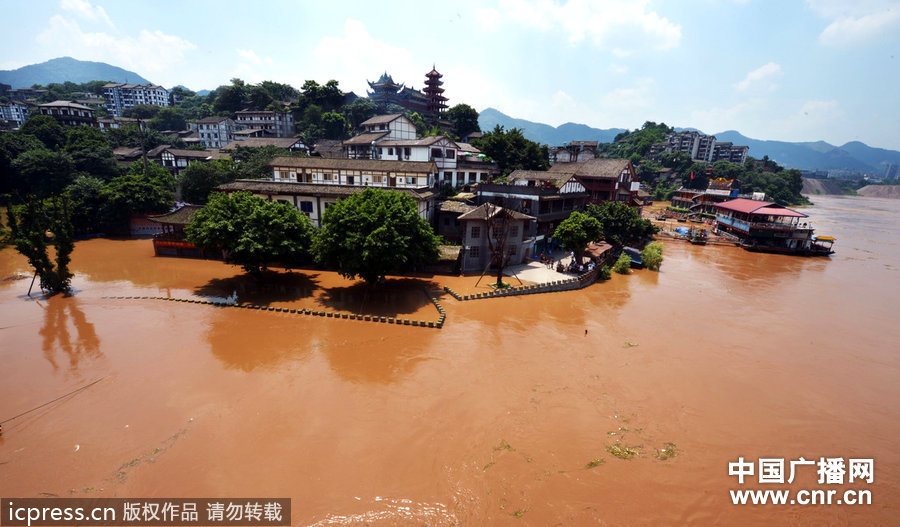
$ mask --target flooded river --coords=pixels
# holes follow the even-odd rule
[[[153,300],[118,300],[106,296],[162,296],[223,299],[277,306],[435,320],[438,316],[423,290],[473,290],[475,278],[435,277],[390,281],[382,295],[322,271],[294,271],[260,288],[221,262],[154,258],[150,240],[86,240],[78,243],[73,257],[75,296],[46,298],[25,296],[30,279],[0,281],[0,421],[99,380],[88,388],[4,424],[0,444],[0,496],[199,497],[291,497],[295,525],[896,525],[900,516],[900,319],[900,200],[819,196],[808,212],[818,233],[837,237],[835,256],[813,259],[751,253],[732,247],[702,247],[667,241],[661,273],[638,271],[580,291],[462,302],[440,295],[448,319],[442,330]],[[740,457],[755,463],[760,459],[874,458],[874,482],[820,486],[815,466],[801,466],[792,484],[760,484],[754,475],[740,486],[728,467]],[[729,489],[870,489],[872,505],[732,505]],[[24,261],[9,248],[0,252],[0,278],[28,272]],[[607,449],[626,446],[638,455],[620,460]]]

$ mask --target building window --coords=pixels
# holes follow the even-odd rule
[[[441,158],[442,156],[442,150],[439,148],[432,148],[431,150],[431,154],[432,158]]]
[[[445,155],[446,158],[451,159],[455,157],[455,150],[451,149],[447,149]]]
[[[394,150],[392,146],[391,148],[388,149],[388,154],[391,156],[395,155],[394,154]]]
[[[517,254],[517,250],[518,246],[516,245],[512,245],[509,250],[509,254],[511,257],[515,257]]]
[[[514,225],[510,227],[509,236],[513,238],[518,237],[519,233],[519,227],[518,225]]]
[[[469,249],[469,256],[473,258],[478,258],[480,250],[479,252],[480,247],[478,246],[471,246]]]
[[[408,158],[411,154],[411,148],[409,147],[405,147],[404,150],[404,156]]]
[[[301,201],[300,204],[300,208],[301,212],[303,212],[307,214],[311,214],[313,210],[313,203],[310,201]]]
[[[480,237],[480,226],[472,226],[471,229],[470,234],[470,238],[475,239],[479,239]]]

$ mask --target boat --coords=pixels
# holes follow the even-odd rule
[[[691,230],[688,236],[688,240],[691,244],[700,245],[706,245],[708,241],[709,237],[708,231],[704,229],[691,229]]]
[[[834,253],[833,246],[835,238],[827,236],[816,236],[812,227],[807,223],[802,221],[807,215],[770,202],[739,198],[715,205],[717,209],[716,219],[718,229],[738,237],[743,248],[749,251],[774,253],[805,256],[827,256]]]

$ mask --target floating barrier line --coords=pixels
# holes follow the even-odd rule
[[[406,319],[376,315],[351,314],[328,311],[311,310],[307,308],[286,308],[270,306],[263,306],[252,304],[236,304],[225,302],[192,299],[186,298],[145,296],[102,296],[101,299],[150,300],[158,300],[199,304],[220,307],[230,307],[244,309],[259,310],[274,313],[306,315],[345,320],[352,320],[442,329],[446,316],[446,312],[437,300],[433,298],[429,291],[425,289],[425,294],[438,312],[438,321],[433,321]]]

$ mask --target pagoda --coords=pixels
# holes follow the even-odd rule
[[[397,96],[398,92],[404,88],[404,85],[395,83],[391,76],[385,72],[376,82],[366,81],[372,90],[367,92],[368,97],[374,102],[380,106],[386,106],[389,104],[396,104]]]
[[[445,103],[448,99],[443,95],[444,89],[440,86],[444,83],[440,80],[443,76],[437,72],[433,64],[433,69],[426,74],[426,78],[424,92],[428,100],[428,104],[427,111],[432,114],[438,115],[444,112],[449,106]]]

